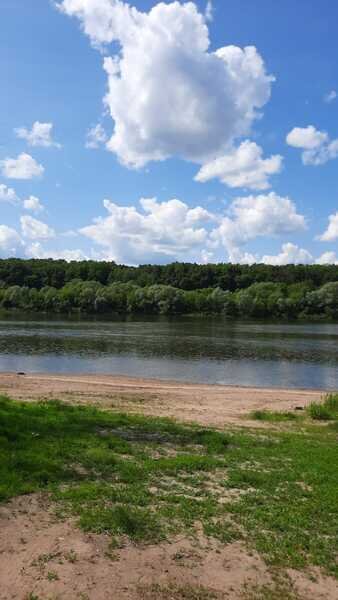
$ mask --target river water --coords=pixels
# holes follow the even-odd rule
[[[318,323],[277,323],[236,321],[230,322],[220,317],[148,318],[134,318],[113,320],[65,318],[52,319],[18,316],[0,320],[0,371],[50,372],[55,373],[102,373],[206,383],[267,387],[338,389],[338,324]]]

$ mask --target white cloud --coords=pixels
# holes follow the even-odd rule
[[[118,42],[121,53],[104,57],[104,68],[108,77],[108,91],[105,101],[114,122],[114,133],[106,146],[128,167],[141,167],[153,160],[162,160],[174,156],[202,164],[224,154],[236,138],[247,135],[260,110],[270,98],[271,83],[275,79],[266,73],[264,62],[255,47],[249,46],[243,49],[235,46],[227,46],[214,52],[209,51],[209,33],[205,18],[194,3],[160,2],[147,13],[143,13],[119,0],[64,0],[58,4],[61,11],[80,20],[82,28],[95,46]]]
[[[324,95],[324,102],[328,103],[332,103],[337,97],[337,93],[335,90],[331,90],[331,91]]]
[[[205,12],[205,19],[210,22],[214,21],[213,20],[214,13],[214,9],[212,0],[208,0],[206,5]]]
[[[21,153],[16,159],[12,158],[6,158],[0,161],[0,167],[2,171],[3,176],[10,179],[21,179],[26,180],[41,176],[44,172],[44,167],[38,163],[33,157],[25,153]]]
[[[45,209],[38,198],[32,195],[27,198],[23,200],[23,205],[24,209],[37,213],[41,212]]]
[[[68,262],[72,261],[76,261],[87,260],[88,256],[80,249],[74,249],[70,250],[66,249],[61,251],[55,250],[47,250],[42,246],[40,242],[35,242],[26,247],[25,253],[27,257],[39,259],[46,259],[51,258],[55,260],[62,259]]]
[[[240,248],[238,248],[234,247],[230,249],[229,254],[229,261],[234,264],[252,265],[253,264],[258,263],[260,262],[259,258],[255,255],[249,252],[244,251]]]
[[[7,202],[13,204],[14,204],[18,203],[19,199],[14,189],[10,188],[3,184],[0,184],[0,202]]]
[[[209,260],[217,254],[217,259],[224,260],[227,255],[232,262],[257,262],[257,257],[243,250],[246,243],[258,237],[283,235],[304,229],[306,225],[304,217],[297,213],[295,205],[290,199],[281,197],[272,192],[266,195],[250,196],[234,200],[225,214],[212,213],[201,207],[191,208],[182,201],[175,199],[163,203],[153,199],[140,199],[140,208],[133,206],[120,206],[108,200],[104,200],[104,205],[109,214],[105,217],[98,217],[92,224],[80,229],[80,233],[92,240],[102,249],[101,258],[109,258],[121,263],[136,264],[143,262],[167,262],[178,260],[204,262]]]
[[[283,158],[279,155],[274,155],[266,159],[262,159],[263,149],[255,143],[246,140],[237,148],[232,149],[229,153],[203,165],[198,174],[196,175],[195,180],[201,182],[205,182],[217,177],[225,184],[232,188],[239,187],[256,190],[264,190],[270,187],[269,176],[281,172]]]
[[[24,237],[32,240],[43,239],[49,239],[55,237],[55,231],[46,224],[41,221],[34,218],[28,215],[25,215],[20,218],[22,233]]]
[[[261,262],[271,265],[303,264],[311,264],[313,261],[313,257],[306,249],[300,248],[296,245],[292,243],[286,243],[282,245],[282,251],[277,255],[264,255]]]
[[[52,139],[52,135],[53,123],[43,123],[36,121],[33,125],[31,130],[24,127],[17,128],[14,130],[17,137],[21,139],[25,139],[30,146],[53,147],[61,148],[61,145]]]
[[[296,148],[301,148],[307,150],[314,150],[320,147],[328,141],[328,134],[325,132],[321,132],[317,130],[314,126],[310,125],[310,126],[304,128],[296,127],[291,130],[288,134],[286,138],[287,144]]]
[[[86,142],[86,148],[95,149],[99,147],[100,145],[105,143],[109,139],[102,125],[98,124],[87,131]]]
[[[18,233],[13,229],[5,225],[0,225],[0,257],[16,256],[22,245],[20,237]]]
[[[211,237],[216,244],[220,243],[227,249],[231,262],[237,262],[240,248],[249,241],[258,237],[267,236],[272,237],[286,234],[305,229],[306,227],[305,217],[297,213],[295,204],[289,198],[278,196],[274,191],[264,195],[242,197],[235,199],[231,205],[227,215],[223,217],[218,228],[211,233]]]
[[[338,239],[338,212],[336,212],[336,213],[329,216],[329,224],[325,232],[317,238],[321,241],[329,242],[334,241]]]
[[[314,126],[310,125],[310,126],[303,128],[296,127],[287,135],[286,140],[287,144],[293,147],[302,149],[302,160],[304,165],[313,165],[318,166],[338,157],[338,139],[330,140],[328,133],[317,130]]]
[[[336,253],[332,251],[328,251],[326,252],[325,252],[315,261],[317,265],[318,264],[322,265],[333,264],[338,265],[338,258]]]
[[[208,233],[206,225],[214,220],[214,216],[201,207],[191,209],[184,203],[179,200],[175,199],[160,203],[154,198],[148,199],[142,198],[140,201],[141,211],[133,206],[120,206],[108,200],[104,200],[104,206],[109,213],[107,217],[96,219],[93,224],[80,229],[81,233],[103,248],[106,256],[118,262],[125,262],[129,264],[137,264],[141,262],[166,262],[177,259],[188,260],[200,257],[207,241]]]

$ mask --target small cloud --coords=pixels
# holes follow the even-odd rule
[[[271,265],[277,265],[300,264],[311,264],[313,261],[313,257],[306,249],[300,248],[296,245],[292,243],[286,243],[282,245],[282,251],[277,255],[267,255],[263,256],[261,262]]]
[[[315,166],[322,165],[338,157],[338,139],[331,140],[327,132],[317,130],[314,126],[310,125],[304,128],[296,127],[289,132],[286,138],[286,143],[291,147],[302,149],[302,161],[304,165],[313,165]]]
[[[108,137],[102,125],[98,124],[92,127],[87,133],[86,138],[86,148],[93,149],[97,148],[108,140]]]
[[[10,256],[16,256],[22,247],[22,241],[17,231],[5,225],[0,225],[0,255],[5,257]]]
[[[232,188],[238,187],[256,190],[264,190],[270,187],[269,177],[281,171],[283,158],[279,155],[273,155],[268,158],[263,158],[263,149],[255,143],[245,139],[238,148],[234,148],[226,154],[204,164],[198,173],[195,177],[195,181],[205,182],[217,177],[223,183]]]
[[[324,95],[324,102],[328,103],[329,104],[333,102],[337,97],[337,93],[335,90],[331,90],[331,91]]]
[[[25,139],[30,146],[39,147],[52,147],[61,148],[61,145],[52,139],[52,135],[53,123],[43,123],[36,121],[33,125],[31,130],[24,127],[17,128],[14,130],[17,137],[21,139]]]
[[[332,242],[338,239],[338,212],[336,212],[336,213],[329,216],[329,223],[327,228],[324,233],[317,238],[318,240],[326,242]]]
[[[19,179],[26,180],[41,176],[43,175],[44,171],[44,167],[38,163],[32,156],[26,153],[21,153],[16,159],[12,158],[6,158],[0,161],[0,166],[3,176],[10,179]]]
[[[46,224],[28,215],[23,215],[20,219],[22,233],[24,237],[31,240],[44,239],[49,239],[55,237],[55,231]]]
[[[76,237],[80,234],[76,231],[72,230],[67,230],[61,234],[62,236],[70,238]]]
[[[14,189],[10,188],[3,184],[0,184],[0,202],[6,202],[12,204],[16,204],[20,201]]]
[[[24,198],[23,205],[24,209],[37,213],[41,212],[45,209],[38,198],[32,195],[25,199]]]
[[[326,265],[331,264],[338,265],[338,259],[337,254],[333,251],[327,251],[322,254],[315,262],[320,265]]]
[[[213,21],[214,11],[213,3],[212,0],[208,0],[206,6],[205,13],[205,17],[206,21],[211,22]]]
[[[53,250],[47,250],[42,246],[40,242],[34,242],[26,248],[25,253],[27,257],[31,258],[42,259],[46,259],[51,258],[55,260],[64,260],[68,262],[77,261],[88,260],[88,256],[80,249],[73,249]]]

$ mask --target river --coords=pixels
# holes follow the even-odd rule
[[[0,371],[50,372],[55,373],[103,373],[194,382],[265,387],[338,389],[338,324],[318,323],[292,323],[229,321],[220,317],[144,318],[122,318],[115,320],[64,318],[34,318],[21,315],[0,320]]]

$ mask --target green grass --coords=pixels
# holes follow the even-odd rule
[[[308,409],[308,413],[313,420],[326,421],[331,421],[338,420],[338,394],[328,394],[324,399],[323,403],[311,403]]]
[[[173,421],[104,411],[91,407],[65,405],[58,402],[21,403],[0,397],[0,500],[5,501],[14,496],[40,491],[50,491],[60,516],[76,515],[80,527],[87,531],[109,533],[112,537],[112,548],[118,546],[127,537],[135,542],[156,542],[178,533],[193,534],[197,523],[201,525],[206,535],[226,543],[242,538],[248,546],[257,550],[271,566],[301,568],[310,565],[316,565],[338,577],[337,553],[338,549],[338,459],[336,401],[334,396],[326,401],[333,417],[327,426],[305,418],[286,420],[282,430],[266,429],[217,431],[179,424]]]
[[[300,419],[299,415],[294,412],[288,412],[290,411],[283,412],[263,410],[256,410],[251,413],[251,418],[255,420],[261,421],[272,422],[283,422],[296,421]]]

